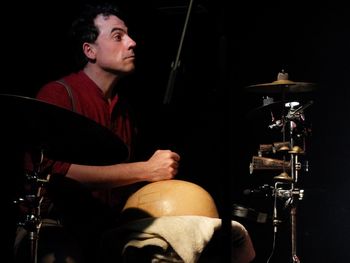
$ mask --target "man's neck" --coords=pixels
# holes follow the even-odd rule
[[[83,70],[86,75],[92,80],[96,83],[96,84],[102,91],[106,99],[110,99],[113,93],[112,92],[118,81],[118,76],[109,72],[104,71],[99,68],[94,67],[88,64]]]

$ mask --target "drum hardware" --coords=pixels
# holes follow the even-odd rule
[[[252,157],[252,162],[250,163],[249,168],[250,174],[253,174],[253,172],[258,170],[260,171],[264,170],[281,171],[290,170],[291,165],[289,161],[287,161],[271,158],[255,156]]]
[[[304,189],[295,188],[293,182],[289,183],[291,189],[283,189],[282,187],[278,187],[279,184],[284,184],[286,183],[277,181],[275,184],[274,197],[275,197],[274,208],[273,222],[274,230],[274,234],[276,234],[278,226],[281,221],[277,216],[277,204],[276,199],[279,198],[285,200],[284,208],[287,209],[289,208],[291,231],[291,257],[293,263],[300,263],[300,260],[297,255],[297,222],[296,218],[297,210],[297,204],[298,200],[302,200],[304,196]]]
[[[263,153],[267,154],[272,153],[276,153],[276,149],[274,148],[273,144],[260,144],[258,152],[258,156],[261,157],[262,157]]]
[[[268,215],[268,213],[258,211],[252,208],[247,207],[237,204],[235,204],[233,205],[232,216],[242,218],[244,218],[250,221],[263,224],[267,222],[270,218],[271,220],[271,216]]]
[[[298,189],[296,188],[292,190],[287,190],[280,188],[275,190],[275,195],[276,193],[277,197],[284,199],[289,199],[295,197],[299,200],[302,200],[304,196],[304,190],[302,189]]]
[[[301,154],[304,154],[304,152],[300,147],[296,146],[294,146],[290,152],[291,160],[291,161],[293,164],[291,167],[291,172],[294,184],[298,182],[299,171],[301,170],[301,164],[299,161],[299,157],[297,157]]]
[[[249,173],[252,174],[255,172],[260,171],[275,171],[279,172],[279,171],[283,172],[288,171],[290,172],[291,168],[291,164],[290,161],[285,161],[278,159],[271,158],[258,156],[252,156],[252,161],[249,165]],[[298,159],[294,167],[300,171],[308,172],[310,167],[309,168],[309,164],[308,160],[303,160],[303,163],[299,162],[299,160]]]
[[[290,144],[288,141],[288,145],[284,145],[279,148],[280,153],[281,152],[285,152],[290,150]]]
[[[290,143],[288,142],[277,142],[273,143],[273,145],[275,149],[276,152],[281,151],[285,151],[290,149]]]
[[[263,96],[263,106],[267,106],[273,103],[274,103],[274,101],[273,97],[265,96],[267,97]]]
[[[271,124],[267,126],[269,127],[268,128],[272,129],[276,129],[283,128],[284,127],[284,123],[283,120],[273,120]]]
[[[276,175],[273,179],[277,181],[281,181],[292,182],[293,180],[291,176],[289,176],[289,174],[285,172],[283,172],[277,176]]]
[[[272,195],[275,197],[279,198],[286,201],[285,204],[285,208],[287,208],[291,205],[295,204],[296,199],[297,200],[303,200],[304,196],[304,190],[302,189],[297,188],[293,188],[291,183],[283,181],[276,181],[275,184]],[[277,216],[274,217],[277,218]]]
[[[272,196],[273,188],[273,187],[267,184],[262,184],[264,185],[257,187],[259,188],[249,189],[245,189],[243,192],[244,195],[262,195],[266,197]]]
[[[37,249],[39,234],[41,226],[41,210],[45,188],[50,178],[50,174],[44,173],[40,170],[45,153],[45,157],[71,163],[97,165],[103,165],[119,163],[127,159],[128,155],[128,149],[122,140],[107,128],[79,114],[63,108],[32,98],[8,94],[0,94],[0,106],[1,118],[5,125],[1,129],[5,133],[4,137],[16,144],[10,146],[16,149],[20,149],[20,151],[33,153],[33,159],[38,158],[33,163],[33,172],[25,174],[24,183],[25,196],[12,201],[24,211],[23,218],[18,219],[18,226],[27,230],[30,243],[30,263],[36,263],[37,259]],[[12,111],[7,115],[9,108]]]
[[[275,195],[273,223],[274,221],[274,233],[276,234],[279,221],[277,217],[277,198],[285,199],[285,203],[284,207],[290,209],[291,238],[291,257],[293,263],[301,263],[297,255],[296,246],[297,238],[296,231],[297,227],[296,223],[297,205],[297,201],[303,199],[304,195],[304,190],[294,187],[298,181],[298,177],[301,165],[297,157],[305,153],[301,147],[297,146],[293,146],[289,152],[290,156],[291,168],[291,177],[285,172],[273,178],[276,180],[275,184],[274,197]],[[278,186],[280,185],[289,186],[288,190]]]
[[[300,263],[300,260],[297,255],[296,248],[296,241],[297,237],[296,232],[296,216],[297,208],[296,210],[298,200],[302,200],[304,196],[304,190],[302,189],[294,188],[293,182],[289,182],[281,181],[277,180],[274,185],[274,189],[273,194],[274,198],[273,213],[272,219],[273,227],[273,233],[274,237],[273,240],[272,251],[267,261],[269,263],[271,259],[275,251],[274,251],[276,239],[277,234],[279,226],[283,221],[280,217],[278,213],[277,204],[277,200],[280,199],[284,201],[284,209],[289,209],[290,220],[291,230],[291,242],[292,246],[291,253],[292,263]]]
[[[314,102],[312,100],[310,101],[304,105],[301,106],[296,109],[291,107],[291,108],[286,116],[287,119],[298,119],[305,120],[305,118],[303,114],[303,111],[307,108],[311,106]]]
[[[300,263],[296,249],[296,231],[297,227],[296,223],[297,207],[298,201],[302,200],[304,196],[304,190],[297,187],[299,181],[300,171],[309,171],[309,164],[307,160],[303,160],[303,165],[300,161],[300,155],[305,155],[306,151],[306,137],[310,134],[310,130],[307,126],[304,111],[313,104],[312,100],[304,104],[299,100],[293,100],[287,101],[285,96],[289,93],[296,93],[309,92],[315,90],[317,86],[313,83],[301,82],[295,82],[290,80],[287,72],[283,71],[278,73],[277,80],[270,83],[257,84],[246,87],[247,91],[256,93],[275,94],[281,93],[282,100],[275,102],[273,98],[269,96],[263,96],[263,106],[256,109],[247,116],[250,117],[267,110],[271,119],[268,129],[280,130],[282,134],[282,143],[279,148],[276,144],[261,144],[258,151],[258,156],[253,156],[249,167],[250,175],[255,171],[267,170],[265,171],[282,171],[279,175],[273,177],[274,181],[273,192],[272,194],[274,198],[273,205],[273,214],[272,218],[274,238],[271,254],[267,262],[269,262],[274,252],[275,248],[276,234],[278,230],[278,226],[282,222],[277,213],[278,209],[277,200],[282,199],[284,202],[284,208],[289,210],[291,241],[291,255],[292,263]],[[262,155],[275,154],[279,152],[283,154],[283,160],[264,157]]]
[[[276,154],[274,153],[288,151],[290,150],[290,147],[289,142],[276,142],[272,144],[260,144],[258,152],[258,156],[261,157],[264,153],[267,154],[271,153]]]
[[[289,153],[294,154],[303,154],[305,153],[303,149],[299,146],[294,146],[289,152]]]
[[[281,110],[281,114],[280,119],[276,119],[275,115],[277,114],[271,111],[271,114],[272,118],[271,123],[268,128],[281,127],[289,120],[289,121],[294,120],[301,121],[301,122],[305,121],[304,110],[305,109],[313,104],[313,101],[309,101],[308,103],[297,108],[300,104],[300,102],[296,101],[291,101],[287,102],[281,101],[282,102],[278,102],[284,106],[279,110]],[[285,109],[289,109],[286,115],[284,115]]]
[[[50,177],[49,173],[45,179],[41,178],[40,171],[40,165],[44,158],[43,151],[41,151],[40,163],[37,165],[33,164],[34,166],[34,171],[31,173],[26,173],[26,181],[25,188],[28,192],[24,198],[20,198],[13,203],[23,206],[25,208],[26,212],[23,220],[18,222],[18,226],[24,228],[28,233],[28,237],[30,249],[30,263],[37,263],[37,255],[39,235],[40,230],[42,222],[41,219],[41,206],[44,196],[45,186],[49,181]]]

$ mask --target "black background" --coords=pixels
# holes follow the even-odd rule
[[[280,139],[264,126],[264,114],[247,119],[246,114],[262,105],[261,94],[249,93],[245,87],[253,84],[273,82],[282,68],[287,71],[291,80],[318,83],[315,92],[294,94],[299,101],[313,100],[314,104],[305,111],[306,119],[312,123],[312,135],[307,138],[309,145],[307,157],[310,163],[310,171],[301,174],[305,195],[298,208],[298,254],[303,262],[347,262],[349,255],[350,214],[347,191],[350,186],[348,170],[350,140],[349,109],[350,94],[348,90],[350,34],[348,8],[319,6],[314,10],[288,3],[271,6],[265,4],[232,6],[226,1],[195,0],[186,32],[180,58],[181,62],[178,72],[170,104],[164,104],[163,100],[171,67],[177,53],[189,1],[134,1],[123,1],[131,15],[130,34],[137,42],[137,69],[133,76],[126,80],[124,92],[129,98],[138,113],[138,117],[143,153],[139,158],[147,158],[155,148],[171,148],[182,156],[181,166],[178,178],[195,182],[202,186],[212,194],[223,217],[231,218],[233,204],[237,203],[272,213],[270,199],[242,195],[243,190],[270,181],[249,173],[249,163],[261,143],[271,143]],[[3,59],[1,92],[33,97],[41,85],[52,79],[57,79],[71,70],[72,64],[66,36],[72,19],[84,1],[52,1],[44,3],[30,2],[9,4],[6,17],[2,17],[2,51]],[[263,224],[241,220],[250,231],[258,253],[256,262],[266,262],[272,246],[272,222]],[[277,250],[284,258],[283,263],[290,260],[288,227],[283,228],[284,223],[281,228],[285,231]],[[11,189],[14,175],[20,168],[4,169],[4,189]],[[12,133],[19,137],[26,128]],[[12,114],[10,109],[2,114]],[[3,123],[3,127],[12,130]]]

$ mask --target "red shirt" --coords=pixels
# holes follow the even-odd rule
[[[122,139],[129,149],[129,158],[132,145],[132,140],[136,130],[132,127],[128,104],[117,95],[112,98],[111,104],[106,100],[102,92],[99,88],[83,71],[71,74],[63,78],[66,84],[70,86],[75,106],[75,111],[87,117],[108,128],[114,133]],[[72,110],[72,101],[65,87],[60,83],[53,81],[41,87],[36,97],[38,99],[67,109]],[[60,175],[65,176],[71,164],[55,160],[51,160],[45,159],[41,166],[41,170],[47,170],[51,174]],[[92,192],[93,196],[110,205],[115,205],[120,201],[118,191],[99,190]]]
[[[63,78],[66,83],[70,86],[75,106],[76,112],[85,116],[110,129],[114,133],[121,138],[128,147],[130,152],[132,144],[132,139],[134,132],[130,119],[130,115],[126,103],[120,99],[118,95],[115,95],[110,103],[106,100],[101,90],[82,70],[77,73],[73,73]],[[62,84],[55,81],[52,81],[41,88],[36,97],[36,98],[56,105],[67,109],[72,110],[72,102],[66,89]],[[53,168],[53,173],[64,174],[68,171],[70,164],[59,162],[55,162]]]

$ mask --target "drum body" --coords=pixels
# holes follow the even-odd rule
[[[166,181],[161,181],[150,183],[142,187],[129,197],[123,209],[123,214],[129,213],[132,211],[139,212],[139,215],[144,214],[140,217],[154,217],[169,216],[192,215],[204,216],[218,218],[219,216],[214,200],[206,190],[195,184],[190,182],[179,180],[164,180]]]

